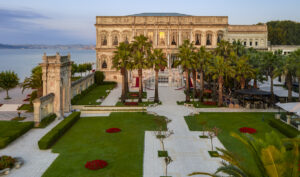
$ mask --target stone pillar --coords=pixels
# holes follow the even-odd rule
[[[201,33],[201,46],[206,46],[206,33]]]
[[[178,36],[179,34],[178,41],[178,45],[181,45],[182,44],[181,35],[181,30],[178,30]]]
[[[291,122],[291,116],[289,115],[285,116],[287,117],[287,124],[289,124],[290,126]]]
[[[167,46],[170,46],[170,30],[168,28],[167,35]]]

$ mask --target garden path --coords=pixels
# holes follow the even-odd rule
[[[117,84],[116,88],[113,89],[113,91],[112,89],[110,93],[104,100],[101,104],[101,106],[115,106],[118,101],[121,94],[122,88],[120,84]]]
[[[39,128],[35,128],[30,130],[26,133],[10,144],[5,148],[0,151],[0,155],[8,155],[14,157],[22,157],[25,162],[21,168],[14,170],[8,175],[5,177],[41,177],[46,170],[52,163],[58,155],[51,152],[51,150],[39,150],[37,142],[42,137],[62,120],[56,120],[45,128],[41,129]]]
[[[211,158],[207,151],[211,150],[210,139],[200,139],[199,136],[202,132],[190,131],[184,119],[184,117],[196,111],[195,109],[177,105],[176,101],[183,100],[185,96],[182,90],[178,91],[171,87],[159,87],[159,94],[162,105],[152,108],[148,108],[148,111],[158,113],[156,114],[166,116],[173,121],[168,125],[169,129],[174,131],[174,135],[165,140],[165,145],[166,149],[173,160],[168,169],[168,176],[179,177],[184,177],[193,172],[200,171],[213,173],[220,165],[221,160],[218,158]],[[145,136],[144,169],[144,177],[152,177],[163,176],[165,168],[163,158],[158,159],[157,151],[161,149],[159,142],[155,137],[153,132],[146,132]],[[214,146],[223,148],[223,144],[215,137],[213,141]]]

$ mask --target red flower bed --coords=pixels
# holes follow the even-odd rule
[[[29,101],[30,101],[30,98],[27,98],[23,100],[24,102]]]
[[[138,97],[139,95],[135,93],[131,93],[130,96],[133,97]]]
[[[107,166],[108,164],[106,161],[102,160],[92,160],[94,161],[89,161],[85,164],[85,168],[92,170],[96,170],[101,169]]]
[[[210,101],[206,101],[202,103],[205,105],[216,105],[216,102]]]
[[[205,89],[204,92],[205,93],[212,93],[212,90]]]
[[[256,129],[247,127],[243,127],[238,130],[243,133],[247,133],[252,134],[257,132]]]
[[[116,133],[121,131],[121,129],[117,128],[110,128],[105,131],[108,133]]]
[[[133,106],[135,106],[139,104],[136,102],[125,102],[124,105]]]

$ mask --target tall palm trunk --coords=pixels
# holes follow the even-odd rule
[[[9,99],[10,98],[8,93],[8,89],[6,89],[6,99]]]
[[[298,93],[299,95],[298,100],[300,103],[300,76],[298,76]]]
[[[289,73],[287,76],[287,80],[286,84],[287,82],[288,92],[288,102],[291,102],[292,100],[292,77]]]
[[[158,74],[159,70],[156,69],[155,72],[155,97],[154,95],[155,99],[154,97],[154,102],[158,103],[159,102],[158,91]]]
[[[138,102],[141,103],[142,103],[142,96],[143,92],[142,85],[142,69],[138,69],[139,83],[139,97]]]
[[[203,102],[203,98],[204,88],[204,74],[202,70],[200,72],[200,80],[201,84],[200,91],[200,101]]]
[[[122,81],[122,90],[121,99],[122,103],[125,103],[125,98],[126,100],[125,96],[126,92],[125,87],[126,89],[126,79],[125,68],[123,68],[121,69]]]
[[[257,79],[255,78],[254,80],[253,87],[256,88],[257,88]]]
[[[186,79],[186,102],[190,102],[189,89],[190,89],[189,86],[189,74],[188,69],[185,69]]]
[[[193,79],[193,99],[197,98],[196,97],[196,91],[197,93],[196,88],[196,70],[193,69],[192,73],[193,77],[192,75]]]
[[[274,75],[270,74],[270,81],[271,85],[270,85],[271,99],[271,103],[274,104],[274,99],[275,101],[274,96],[273,83],[273,76]]]
[[[241,89],[243,90],[245,87],[245,79],[243,78],[241,78]]]
[[[222,106],[223,104],[223,78],[220,76],[219,75],[218,82],[219,87],[218,92],[219,96],[218,101],[218,106]]]
[[[127,97],[127,95],[129,91],[128,80],[128,71],[125,67],[125,74],[124,72],[125,80],[125,100]]]

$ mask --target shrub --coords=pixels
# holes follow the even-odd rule
[[[280,132],[286,136],[290,138],[293,138],[300,134],[299,131],[291,127],[291,126],[284,123],[279,120],[273,119],[272,118],[269,122],[269,125],[276,129]]]
[[[100,71],[96,71],[94,75],[95,84],[99,85],[103,84],[103,82],[105,78],[105,77],[104,73]]]
[[[54,121],[57,116],[55,115],[57,114],[51,114],[49,115],[43,119],[42,120],[39,125],[39,128],[43,128],[47,127],[50,123]]]
[[[85,90],[83,91],[79,94],[75,96],[71,99],[71,104],[76,104],[77,101],[81,99],[85,96],[92,90],[96,87],[98,86],[95,84],[94,84],[92,85]]]
[[[2,170],[6,168],[12,168],[14,165],[16,161],[15,159],[10,156],[1,156],[0,159],[0,170]]]
[[[51,147],[66,131],[70,128],[79,120],[80,116],[80,112],[74,112],[62,121],[55,127],[43,137],[39,140],[38,144],[40,149],[47,149]]]
[[[9,136],[1,137],[0,138],[0,149],[5,148],[8,144],[16,139],[28,131],[32,128],[34,127],[34,122],[22,122],[21,124],[25,125],[23,126],[17,127],[19,128],[15,130],[11,130],[12,132]]]

